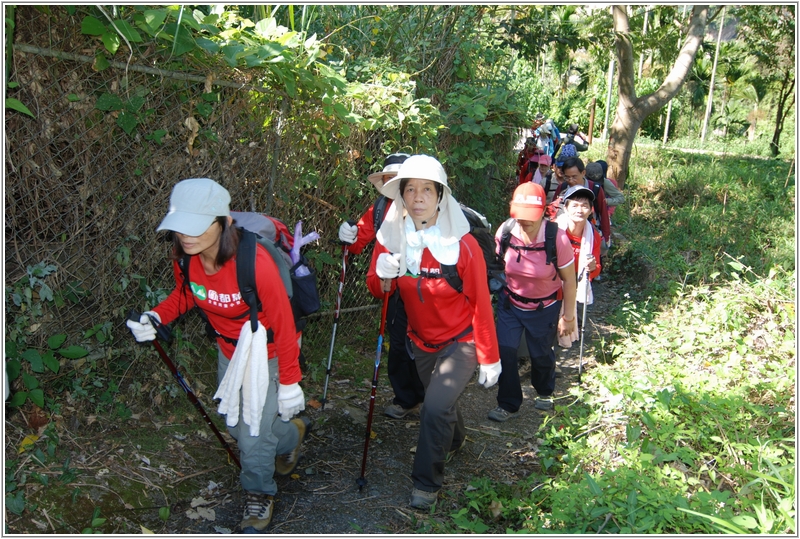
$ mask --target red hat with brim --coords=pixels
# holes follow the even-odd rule
[[[531,182],[525,182],[518,186],[515,191],[510,206],[510,216],[518,220],[533,221],[538,221],[542,218],[545,208],[546,198],[543,187],[537,183]]]

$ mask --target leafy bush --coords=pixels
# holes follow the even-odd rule
[[[574,404],[556,407],[556,415],[546,419],[540,429],[539,459],[545,476],[535,474],[515,485],[503,485],[486,478],[473,480],[461,497],[462,505],[438,531],[461,530],[515,533],[796,533],[793,472],[795,463],[794,394],[796,364],[794,324],[794,274],[775,269],[765,278],[736,262],[729,263],[728,282],[682,289],[669,309],[642,317],[649,320],[620,341],[622,352],[615,365],[596,367],[583,389],[573,388]]]

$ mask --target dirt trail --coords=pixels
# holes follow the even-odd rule
[[[195,411],[151,404],[124,420],[92,415],[81,407],[65,403],[62,413],[49,418],[58,425],[58,456],[50,461],[45,453],[17,455],[16,448],[30,429],[31,418],[18,414],[6,419],[6,462],[16,460],[11,471],[26,499],[26,508],[20,516],[6,511],[7,533],[78,533],[90,526],[95,512],[105,521],[95,529],[100,533],[141,533],[141,526],[160,534],[237,534],[243,499],[236,466],[226,462],[226,454]],[[398,421],[381,415],[392,395],[383,363],[381,367],[370,446],[363,490],[358,489],[370,392],[370,384],[331,378],[325,411],[307,407],[306,413],[316,423],[304,446],[296,476],[278,478],[279,491],[269,534],[412,533],[426,515],[407,506],[412,486],[410,475],[419,426],[417,414]],[[468,432],[466,444],[446,465],[445,484],[434,513],[446,519],[455,507],[456,497],[476,478],[484,477],[513,484],[538,469],[536,434],[544,413],[533,408],[535,393],[529,384],[523,384],[525,400],[518,416],[500,424],[487,419],[487,412],[496,406],[496,387],[487,390],[477,384],[477,375],[459,399]],[[595,303],[589,308],[584,357],[585,370],[593,366],[593,342],[611,330],[604,320],[623,293],[607,279],[594,285]],[[579,342],[567,350],[558,349],[563,376],[557,380],[556,397],[567,405],[569,388],[577,383]],[[169,505],[169,519],[159,519],[159,508]],[[528,380],[529,362],[521,366],[522,380]],[[318,388],[309,384],[307,396],[315,395]]]
[[[386,376],[382,371],[377,393],[373,425],[376,437],[370,441],[366,475],[367,484],[360,491],[356,482],[360,475],[369,398],[370,387],[353,387],[351,382],[340,384],[333,380],[329,392],[329,400],[324,411],[308,409],[306,413],[315,421],[315,429],[305,444],[296,478],[280,478],[276,507],[269,533],[304,534],[389,533],[408,533],[414,531],[413,521],[425,515],[407,506],[412,486],[410,474],[419,426],[417,414],[402,420],[393,420],[381,414],[392,395]],[[523,384],[525,400],[518,416],[504,423],[493,422],[485,416],[495,406],[496,388],[487,390],[478,385],[476,376],[459,400],[468,431],[467,444],[446,464],[446,481],[435,513],[445,515],[452,512],[454,495],[464,490],[472,479],[485,476],[498,481],[513,482],[520,480],[538,468],[536,434],[543,412],[533,409],[534,389]],[[584,348],[584,369],[593,365],[592,343],[609,330],[604,318],[617,300],[618,292],[605,281],[594,284],[595,304],[590,306]],[[169,526],[171,533],[220,533],[219,526],[236,532],[242,497],[238,488],[233,488],[216,508],[216,522],[184,520]],[[557,381],[556,396],[566,400],[569,387],[577,383],[579,342],[575,342],[570,350],[557,349],[564,374]],[[525,381],[530,367],[527,363],[520,367]],[[226,484],[236,485],[236,476],[230,476]]]

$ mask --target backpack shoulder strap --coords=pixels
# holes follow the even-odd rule
[[[553,280],[555,280],[558,275],[558,255],[557,251],[556,238],[558,230],[558,224],[554,221],[545,221],[545,244],[546,264],[552,264],[554,267],[554,273]]]
[[[189,268],[190,264],[191,256],[192,255],[184,254],[180,260],[178,260],[178,265],[181,270],[184,282],[183,281],[183,285],[190,288]]]
[[[457,270],[456,265],[447,265],[441,264],[442,275],[449,285],[457,291],[457,292],[462,293],[463,291],[463,282],[458,274]]]
[[[558,230],[558,223],[554,221],[545,221],[545,250],[547,257],[547,264],[551,264],[557,266],[557,256],[556,237]]]
[[[373,205],[373,226],[376,233],[378,231],[383,221],[388,204],[388,197],[381,195],[375,202]]]
[[[244,229],[238,246],[236,263],[237,283],[243,299],[250,309],[250,314],[251,330],[255,333],[258,327],[258,313],[261,309],[261,307],[256,288],[255,277],[256,249],[256,234]]]

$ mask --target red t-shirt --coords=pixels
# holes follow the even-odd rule
[[[226,262],[215,275],[207,275],[198,256],[191,256],[189,272],[193,293],[183,286],[183,275],[176,261],[172,264],[177,286],[164,301],[153,309],[160,316],[162,323],[168,324],[196,305],[204,311],[213,327],[222,335],[238,340],[243,324],[249,324],[249,308],[242,298],[237,282],[235,257]],[[256,254],[256,287],[263,307],[259,314],[259,320],[266,330],[272,329],[274,342],[268,344],[268,358],[278,357],[280,383],[286,385],[299,382],[302,377],[298,361],[299,351],[296,328],[290,303],[274,261],[263,246],[258,244]],[[217,342],[222,352],[229,360],[236,347],[218,337]]]
[[[490,293],[488,287],[486,267],[482,251],[475,238],[468,234],[460,240],[460,251],[456,269],[463,282],[463,292],[459,293],[443,278],[414,277],[408,274],[392,280],[392,292],[397,285],[408,316],[409,336],[421,349],[434,351],[423,343],[439,344],[455,337],[472,325],[472,333],[457,339],[461,342],[475,341],[478,363],[491,364],[499,360],[499,352]],[[377,241],[367,276],[368,289],[376,297],[383,298],[382,281],[378,276],[375,269],[378,256],[389,251]],[[423,252],[420,264],[421,271],[428,273],[441,273],[441,266],[426,247]]]
[[[588,222],[584,225],[592,227],[593,237],[594,235],[593,242],[592,254],[596,260],[597,268],[589,274],[590,281],[599,275],[601,271],[600,257],[601,249],[601,237],[598,231]],[[581,244],[581,237],[573,236],[568,229],[565,231],[574,251],[574,265],[577,276],[579,264],[579,259]]]

